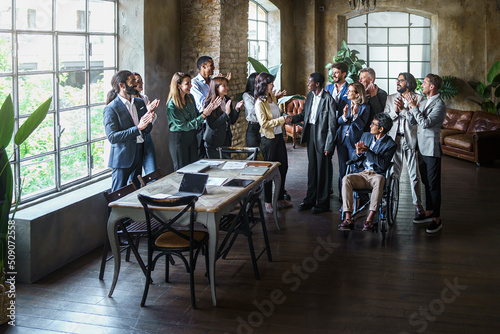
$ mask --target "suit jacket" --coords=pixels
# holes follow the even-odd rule
[[[134,123],[131,115],[118,96],[114,100],[109,103],[104,109],[103,115],[105,131],[111,146],[108,166],[112,168],[130,168],[134,162],[136,148],[137,138],[141,133]],[[138,98],[133,98],[133,102],[136,107],[139,120],[147,111],[146,105],[142,99]],[[152,124],[150,124],[141,132],[146,144],[151,140],[150,135]]]
[[[268,101],[264,101],[260,98],[255,98],[255,113],[259,123],[261,127],[259,132],[264,135],[266,138],[271,139],[275,138],[274,131],[274,127],[280,125],[282,126],[285,122],[285,118],[282,116],[274,119],[271,111],[270,106]],[[277,106],[277,101],[275,95],[271,94],[272,103],[273,101]]]
[[[423,101],[418,107],[418,105],[410,110],[409,115],[410,124],[418,124],[417,133],[418,145],[420,153],[424,156],[438,157],[442,157],[442,150],[440,142],[440,136],[441,128],[446,116],[446,105],[439,95],[435,99]]]
[[[400,96],[399,92],[388,96],[384,111],[386,113],[390,116],[393,121],[393,125],[391,129],[388,134],[391,138],[395,139],[397,134],[398,126],[398,122],[400,122],[400,132],[404,133],[405,139],[407,144],[411,149],[416,150],[417,144],[417,125],[412,125],[409,120],[409,111],[406,107],[399,112],[399,116],[395,111],[395,100]],[[411,95],[417,98],[417,103],[420,103],[424,98],[424,96],[418,94],[412,93]]]
[[[355,170],[358,172],[363,171],[365,168],[363,164],[366,160],[373,162],[373,168],[376,173],[380,174],[385,175],[386,171],[389,167],[392,160],[393,156],[397,149],[397,145],[391,137],[386,134],[381,140],[379,144],[374,147],[374,151],[370,150],[358,156],[355,151],[351,158],[351,160],[355,161]],[[360,141],[363,141],[366,146],[370,147],[375,139],[375,135],[366,132],[362,134]]]
[[[363,133],[363,130],[368,120],[370,111],[370,106],[367,104],[359,105],[358,115],[355,120],[352,120],[351,111],[351,102],[352,101],[348,100],[349,112],[348,111],[347,121],[348,122],[344,121],[342,115],[338,119],[338,128],[336,138],[338,144],[342,144],[346,139],[346,132],[349,131],[348,139],[351,143],[353,145],[359,141],[359,139]]]
[[[340,94],[340,98],[338,102],[336,102],[337,104],[337,110],[336,117],[338,118],[342,115],[344,107],[348,102],[347,94],[348,88],[348,83],[346,82],[344,86],[342,88]],[[335,84],[333,83],[326,86],[325,89],[327,91],[332,95],[333,95],[334,86]]]
[[[225,146],[226,138],[230,144],[232,137],[230,125],[236,123],[239,116],[239,112],[234,109],[232,105],[230,114],[228,115],[222,110],[221,106],[214,110],[212,112],[206,119],[207,126],[203,137],[205,142],[209,145],[215,147]],[[204,107],[210,103],[207,100]]]
[[[300,114],[293,116],[292,123],[304,122],[304,125],[301,138],[301,144],[313,139],[313,135],[317,144],[316,148],[318,153],[322,154],[326,151],[333,152],[335,135],[337,127],[336,108],[336,104],[335,100],[331,95],[324,91],[322,91],[320,97],[320,101],[318,105],[315,122],[315,133],[310,133],[311,129],[310,124],[310,114],[311,114],[314,97],[315,92],[309,92],[306,98],[303,110]]]

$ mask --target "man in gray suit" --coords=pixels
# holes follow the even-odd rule
[[[432,221],[425,231],[428,233],[435,233],[442,229],[442,223],[440,217],[441,193],[441,161],[442,151],[440,141],[440,137],[441,127],[446,116],[446,105],[440,96],[439,91],[442,85],[442,80],[438,75],[428,74],[422,84],[422,91],[428,98],[418,106],[417,98],[407,95],[405,98],[410,108],[409,116],[411,124],[418,124],[417,134],[419,153],[418,157],[420,174],[425,187],[426,203],[426,215],[424,220],[418,221],[422,223]]]
[[[423,95],[419,95],[414,92],[417,86],[416,80],[411,73],[403,72],[398,75],[397,84],[397,93],[388,96],[384,112],[390,116],[394,124],[388,134],[397,143],[397,149],[393,159],[394,164],[393,169],[395,176],[399,179],[401,175],[403,157],[406,162],[411,186],[412,199],[415,206],[415,216],[414,220],[417,222],[425,219],[425,214],[421,200],[421,194],[420,175],[418,170],[417,147],[417,125],[410,124],[408,117],[409,111],[407,101],[402,97],[409,94],[416,99],[418,105],[424,99]]]
[[[330,183],[326,181],[331,179],[330,174],[329,164],[334,147],[334,139],[337,127],[336,108],[336,103],[334,98],[323,89],[325,78],[320,72],[310,74],[307,85],[310,92],[307,95],[303,110],[300,114],[293,116],[292,123],[304,122],[303,132],[301,138],[301,143],[307,142],[308,168],[308,174],[307,191],[306,196],[303,201],[299,206],[299,211],[307,210],[312,208],[311,213],[316,214],[326,212],[330,210],[330,202],[329,193]]]

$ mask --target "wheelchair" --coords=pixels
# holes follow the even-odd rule
[[[385,181],[383,195],[375,219],[372,229],[372,233],[376,233],[381,232],[384,241],[389,227],[393,226],[395,222],[399,205],[399,180],[394,173],[392,167],[393,163],[391,162],[385,174]],[[370,205],[370,199],[371,189],[353,189],[353,193],[354,207],[352,215],[352,219]],[[352,161],[348,161],[346,175],[351,173],[354,162]],[[363,197],[368,199],[366,203],[359,205]],[[345,220],[345,215],[342,209],[341,221]]]

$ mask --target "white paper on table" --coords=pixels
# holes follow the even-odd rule
[[[158,193],[160,194],[148,195],[144,195],[155,199],[165,199],[173,196],[170,194]]]
[[[211,177],[209,177],[206,185],[215,186],[221,186],[227,179],[228,178]]]
[[[221,168],[224,169],[243,169],[245,168],[247,163],[246,162],[234,161],[227,161],[223,167]]]

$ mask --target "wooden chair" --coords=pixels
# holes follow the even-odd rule
[[[163,256],[167,256],[167,261],[165,261],[165,281],[168,282],[169,274],[170,258],[175,255],[181,259],[190,275],[191,305],[196,309],[196,304],[194,286],[194,272],[196,265],[196,261],[200,250],[204,251],[207,273],[209,269],[208,262],[208,242],[209,236],[207,232],[194,230],[195,214],[195,202],[199,199],[195,196],[177,197],[162,199],[157,199],[138,194],[138,197],[144,208],[147,223],[148,249],[146,281],[142,299],[141,306],[144,306],[148,293],[150,284],[152,283],[151,274],[158,259]],[[166,221],[155,214],[153,207],[175,207],[177,206],[184,206],[184,208],[171,219]],[[190,216],[189,224],[186,229],[181,230],[176,228],[175,223],[188,211]],[[153,229],[153,221],[158,221],[161,226],[158,230]],[[188,252],[188,258],[182,254]],[[154,256],[155,252],[159,253]]]
[[[121,220],[119,224],[120,228],[117,233],[119,237],[123,238],[129,243],[120,249],[120,252],[127,250],[125,259],[128,263],[130,259],[130,252],[133,251],[140,266],[144,273],[146,274],[146,269],[142,260],[137,251],[142,236],[146,235],[147,231],[147,226],[146,222],[137,222],[127,218]],[[104,192],[103,194],[108,204],[121,198],[131,193],[136,190],[135,185],[132,183],[113,192]],[[99,279],[102,280],[104,275],[106,262],[113,258],[114,256],[106,257],[110,247],[109,245],[109,241],[106,228],[106,239],[104,244],[100,270]],[[154,222],[151,228],[156,229],[160,226],[158,222]]]
[[[137,175],[137,177],[141,185],[141,187],[143,187],[149,183],[153,182],[165,176],[165,175],[161,168],[158,168],[158,169],[142,177],[140,176],[142,175]]]
[[[248,156],[245,160],[257,160],[259,149],[258,147],[216,147],[219,152],[220,159],[224,159],[224,153],[233,154],[248,154]]]
[[[281,105],[283,112],[289,115],[296,115],[301,113],[303,109],[305,100],[297,99],[292,99]],[[285,125],[286,139],[287,142],[289,137],[292,137],[293,148],[295,148],[297,141],[301,138],[303,126],[303,123]]]
[[[256,191],[250,191],[244,201],[240,204],[240,208],[237,214],[230,214],[222,217],[219,227],[220,232],[225,230],[226,234],[219,247],[216,258],[221,258],[225,259],[232,247],[238,235],[243,234],[247,239],[249,247],[251,259],[256,280],[260,280],[259,269],[258,271],[257,261],[266,251],[268,259],[271,263],[272,258],[265,220],[260,196],[264,187],[262,183]],[[253,235],[252,229],[260,223],[261,224],[265,246],[256,257],[252,235]],[[254,208],[258,208],[258,216],[254,212]]]

